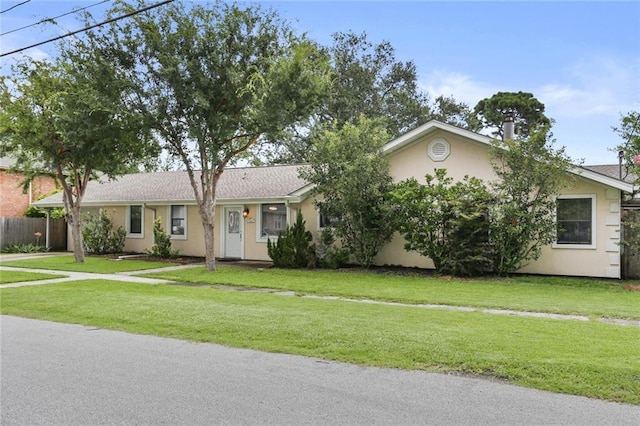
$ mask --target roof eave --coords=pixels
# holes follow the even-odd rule
[[[577,166],[573,166],[570,170],[570,172],[581,177],[603,184],[630,194],[634,192],[634,184],[630,183],[608,176]]]
[[[387,155],[388,155],[401,149],[415,141],[425,136],[438,130],[442,130],[471,140],[486,145],[490,145],[493,138],[486,136],[452,125],[440,122],[436,120],[432,120],[415,129],[408,132],[389,142],[383,147],[382,152]]]

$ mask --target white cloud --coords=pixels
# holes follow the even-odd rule
[[[500,90],[488,83],[474,81],[471,76],[458,72],[447,72],[443,70],[435,70],[421,79],[419,84],[421,89],[428,93],[432,99],[442,95],[446,97],[451,96],[457,101],[467,103],[472,109],[481,99],[489,97]]]
[[[556,81],[539,87],[535,92],[537,98],[545,104],[550,115],[557,119],[564,117],[572,118],[605,117],[616,117],[621,113],[625,113],[640,106],[640,58],[631,58],[626,61],[603,55],[594,55],[587,58],[582,58],[565,69],[563,75],[558,77]]]

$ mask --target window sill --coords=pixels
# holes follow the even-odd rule
[[[597,248],[595,244],[563,244],[553,243],[552,246],[553,249],[565,249],[590,250],[594,250]]]
[[[144,235],[142,234],[127,234],[126,237],[128,239],[144,239]]]
[[[185,235],[170,235],[171,240],[187,240],[187,236]]]

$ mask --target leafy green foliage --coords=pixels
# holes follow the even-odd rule
[[[301,212],[298,212],[295,223],[291,226],[287,226],[285,231],[274,243],[268,238],[267,243],[268,256],[272,259],[274,266],[282,268],[314,268],[316,263],[315,247],[312,243],[312,234],[306,230],[305,222]]]
[[[238,4],[219,2],[212,5],[193,4],[188,7],[178,0],[152,13],[138,14],[126,20],[120,20],[89,33],[92,43],[110,52],[112,63],[125,74],[136,95],[128,98],[127,111],[142,111],[146,127],[151,128],[171,157],[178,158],[187,171],[203,223],[206,261],[209,270],[215,269],[214,239],[216,192],[217,183],[226,166],[244,157],[253,146],[273,139],[285,129],[307,118],[324,97],[329,84],[329,68],[327,56],[309,40],[294,35],[288,24],[280,19],[274,11],[264,11],[255,4],[242,9]],[[115,15],[134,11],[137,6],[118,3],[110,13]]]
[[[87,252],[95,254],[111,254],[122,253],[124,249],[126,232],[121,226],[114,230],[113,222],[110,216],[103,210],[98,214],[87,213],[84,218],[84,225],[82,231],[83,239],[85,246]]]
[[[47,248],[43,246],[38,244],[24,243],[19,243],[17,244],[8,244],[3,248],[2,252],[7,253],[31,253],[46,252]]]
[[[153,227],[154,243],[151,250],[146,250],[147,253],[152,256],[162,258],[176,258],[179,254],[179,250],[172,249],[171,237],[163,231],[161,220],[159,217],[154,220]]]
[[[36,218],[42,218],[46,217],[46,212],[42,209],[36,207],[32,205],[29,205],[25,210],[23,214],[23,216],[27,217]]]
[[[513,115],[516,135],[520,135],[525,137],[534,130],[540,127],[549,127],[553,122],[544,114],[545,108],[544,104],[539,101],[530,93],[521,92],[499,92],[488,98],[483,99],[474,107],[474,112],[484,128],[496,128],[495,136],[501,138],[503,134],[503,127],[504,113],[510,113]]]
[[[571,185],[572,181],[569,171],[573,165],[564,148],[555,149],[553,139],[548,127],[542,127],[527,137],[504,141],[494,140],[490,149],[493,169],[498,178],[492,185],[494,200],[490,205],[489,212],[491,223],[490,236],[496,252],[495,268],[498,273],[504,274],[518,270],[530,261],[540,258],[541,248],[555,241],[557,232],[555,217],[557,203],[556,199],[561,189]]]
[[[46,210],[30,205],[22,215],[26,217],[38,218],[42,218],[47,216]],[[63,208],[50,208],[49,216],[53,219],[57,219],[64,218],[65,214]]]
[[[47,213],[45,209],[42,209],[32,205],[29,205],[23,214],[26,217],[46,217]],[[65,217],[65,213],[64,208],[49,208],[49,214],[50,218],[55,219],[60,219]],[[43,199],[60,191],[59,190],[55,190],[47,194],[42,195],[37,199],[39,200]]]
[[[324,228],[320,235],[319,241],[316,247],[316,256],[321,267],[332,269],[336,269],[346,265],[349,259],[349,254],[348,250],[336,246],[336,241],[333,230],[329,228]]]
[[[626,115],[621,117],[620,126],[612,128],[623,141],[615,148],[619,151],[622,151],[627,173],[635,175],[637,183],[640,176],[640,111],[631,111]]]
[[[623,178],[630,174],[635,177],[636,188],[640,183],[640,111],[632,111],[621,117],[620,127],[614,127],[613,130],[622,138],[622,143],[618,145],[616,149],[623,154],[626,174]],[[623,213],[624,233],[624,239],[620,242],[632,252],[637,254],[640,250],[640,215],[634,210],[628,210]]]
[[[280,150],[270,154],[273,162],[300,163],[308,162],[310,153],[315,149],[313,139],[310,134],[322,127],[334,126],[338,129],[347,123],[356,124],[362,114],[370,120],[378,120],[388,133],[390,140],[432,119],[438,120],[465,128],[471,128],[468,123],[475,123],[470,108],[466,104],[457,102],[451,97],[438,97],[431,103],[427,94],[419,89],[417,68],[412,61],[401,61],[397,59],[394,48],[389,41],[374,43],[368,38],[366,33],[356,34],[350,31],[333,33],[333,43],[325,48],[331,57],[332,72],[331,90],[316,112],[306,124],[291,129],[283,139],[283,145]]]
[[[446,176],[446,169],[437,169],[434,176],[427,174],[425,178],[426,184],[422,185],[413,177],[397,184],[392,194],[397,215],[395,222],[398,230],[406,240],[405,249],[415,251],[432,260],[437,271],[444,274],[471,276],[491,272],[493,268],[493,252],[489,239],[489,221],[487,214],[492,198],[484,183],[476,178],[466,176],[463,181],[453,183],[453,179]]]
[[[10,154],[16,161],[16,165],[30,180],[42,174],[54,176],[63,191],[66,220],[71,227],[76,259],[79,263],[84,261],[80,207],[88,181],[99,171],[110,178],[132,170],[142,158],[154,153],[155,146],[146,126],[142,125],[138,111],[125,109],[122,102],[132,94],[118,67],[102,55],[103,51],[95,46],[89,46],[79,37],[60,46],[60,55],[50,62],[23,59],[12,66],[12,75],[0,77],[0,132],[3,138],[0,155]]]
[[[313,135],[315,149],[310,158],[309,166],[301,170],[301,176],[309,182],[315,185],[314,192],[323,196],[322,207],[328,215],[339,219],[334,225],[336,236],[359,264],[366,267],[372,264],[377,253],[391,238],[393,232],[392,219],[394,214],[388,196],[392,183],[387,159],[381,156],[380,151],[382,147],[388,140],[388,135],[381,122],[361,116],[356,125],[348,123],[341,127],[329,126],[316,130]]]

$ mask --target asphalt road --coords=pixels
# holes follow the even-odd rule
[[[212,344],[200,344],[149,336],[141,336],[86,327],[2,316],[0,320],[1,425],[26,425],[169,424],[173,425],[262,424],[386,424],[391,425],[414,424],[563,424],[608,425],[640,424],[640,407],[543,392],[480,379],[390,369],[368,368],[311,358],[228,348]]]

